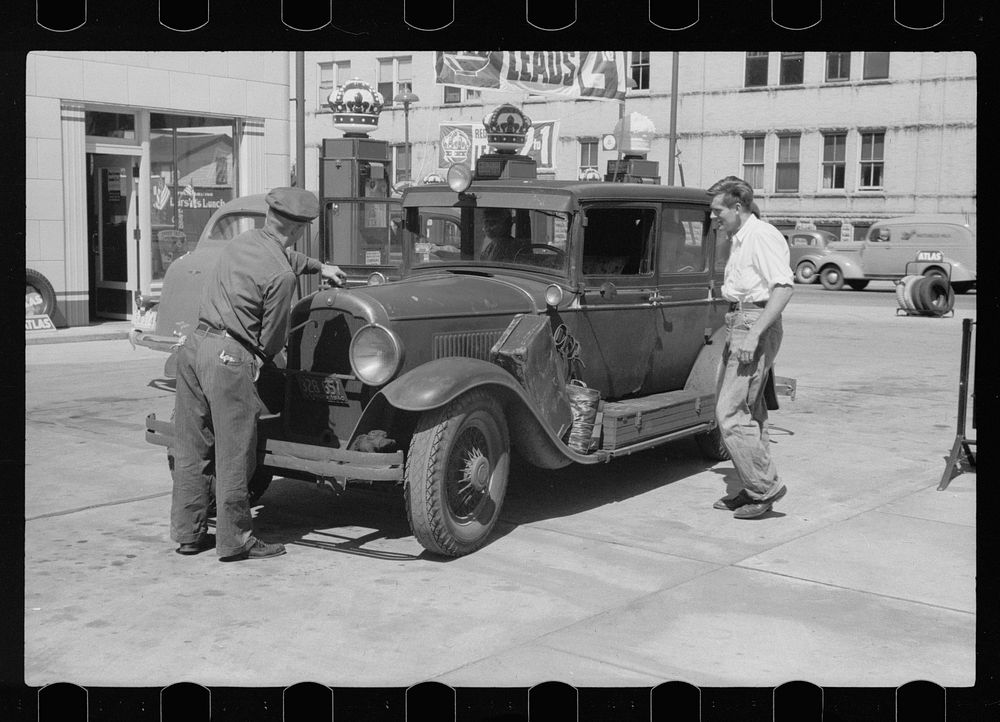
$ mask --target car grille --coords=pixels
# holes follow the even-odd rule
[[[366,323],[363,319],[331,310],[312,311],[309,322],[302,330],[298,342],[299,354],[298,358],[300,370],[316,373],[332,373],[348,375],[352,374],[349,356],[350,343],[355,333]]]
[[[433,354],[435,359],[452,356],[470,357],[489,361],[490,350],[503,333],[503,329],[495,330],[436,334],[433,340]]]

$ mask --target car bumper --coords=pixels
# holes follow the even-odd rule
[[[134,346],[142,346],[154,350],[169,353],[175,350],[177,346],[183,342],[183,339],[172,336],[160,336],[138,328],[133,328],[129,333],[129,341]]]
[[[402,481],[405,459],[402,451],[387,453],[365,452],[298,443],[285,440],[280,437],[281,426],[279,417],[261,418],[258,434],[258,463],[286,476],[325,479],[354,479],[370,481]],[[153,413],[146,417],[146,442],[168,447],[174,444],[175,430],[173,422],[159,421]]]

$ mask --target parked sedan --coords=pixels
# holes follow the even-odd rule
[[[795,281],[804,284],[814,283],[818,279],[817,272],[818,266],[817,257],[823,253],[828,244],[840,240],[832,233],[821,230],[796,230],[786,234],[789,245],[790,265],[795,275]]]

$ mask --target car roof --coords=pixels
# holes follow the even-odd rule
[[[933,223],[958,225],[968,227],[970,224],[965,216],[958,214],[914,214],[878,220],[872,226],[877,226],[897,224]]]
[[[216,210],[215,214],[227,214],[242,211],[246,211],[256,213],[263,213],[267,211],[266,194],[261,193],[242,196],[238,197],[225,203]]]
[[[594,201],[601,200],[627,202],[632,201],[671,201],[695,203],[708,206],[711,198],[705,189],[652,184],[559,180],[531,180],[476,181],[468,188],[468,193],[489,192],[519,194],[540,191],[569,196],[579,201]],[[433,184],[408,188],[404,194],[404,205],[416,205],[436,197],[450,200],[449,205],[453,204],[458,195],[445,184]]]

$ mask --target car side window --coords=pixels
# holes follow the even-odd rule
[[[652,265],[656,211],[650,207],[593,207],[586,210],[586,225],[584,231],[582,269],[585,275],[646,276],[652,275]]]
[[[659,233],[659,259],[658,266],[661,274],[676,274],[704,272],[706,264],[706,246],[705,241],[708,235],[708,218],[704,209],[687,208],[665,204],[661,210]]]

